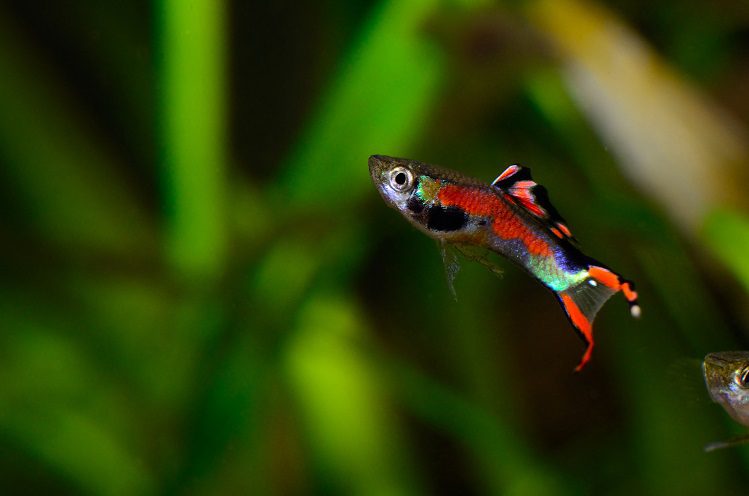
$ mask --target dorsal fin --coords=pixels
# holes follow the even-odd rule
[[[530,169],[517,165],[511,165],[493,181],[492,186],[502,192],[513,202],[544,222],[551,233],[561,239],[575,240],[565,221],[551,203],[545,188],[532,180]]]

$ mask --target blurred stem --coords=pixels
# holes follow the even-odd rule
[[[357,345],[364,337],[363,319],[352,302],[343,296],[318,294],[310,299],[300,313],[299,326],[286,350],[284,364],[287,379],[297,403],[313,450],[327,479],[324,483],[346,494],[373,495],[420,494],[407,452],[399,441],[401,436],[391,405],[387,400],[377,369],[365,358]]]
[[[217,276],[224,263],[227,241],[226,222],[226,165],[225,3],[219,0],[196,0],[186,4],[177,0],[162,0],[158,5],[161,55],[159,61],[161,107],[159,111],[163,182],[169,224],[167,246],[169,260],[175,270],[187,278],[200,280]]]

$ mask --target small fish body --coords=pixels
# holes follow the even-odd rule
[[[703,362],[703,374],[707,388],[712,400],[721,405],[732,418],[745,426],[749,426],[749,351],[726,351],[707,354]],[[705,447],[705,451],[711,451],[722,448],[730,447],[749,442],[749,434],[724,441],[710,443]]]
[[[749,426],[749,351],[726,351],[707,354],[703,363],[703,373],[707,389],[712,400],[721,405],[732,418],[745,426]],[[749,435],[727,441],[712,443],[705,448],[707,451],[749,442]]]
[[[549,201],[546,190],[532,180],[529,169],[516,165],[510,166],[490,185],[452,171],[413,160],[375,155],[369,158],[369,170],[374,183],[386,203],[397,210],[418,229],[445,245],[479,247],[502,255],[520,266],[554,293],[573,327],[586,345],[586,350],[576,370],[581,370],[590,359],[594,343],[592,327],[594,318],[604,303],[620,290],[629,303],[632,316],[639,317],[640,310],[633,284],[599,262],[583,254],[579,249],[566,223]]]

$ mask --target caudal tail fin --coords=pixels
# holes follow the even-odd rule
[[[633,317],[639,317],[641,313],[633,283],[624,279],[609,269],[591,264],[588,268],[588,277],[581,282],[556,294],[570,322],[586,345],[586,351],[574,371],[580,371],[587,363],[591,357],[594,344],[592,326],[596,315],[606,301],[620,290],[630,305],[630,312]]]

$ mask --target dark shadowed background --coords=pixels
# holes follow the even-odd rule
[[[708,399],[699,367],[706,352],[749,348],[749,131],[749,8],[744,0],[690,1],[475,0],[239,2],[216,0],[106,1],[14,2],[0,6],[0,436],[0,489],[3,494],[339,494],[678,495],[745,494],[749,479],[749,446],[705,454],[704,444],[747,432]],[[620,295],[606,305],[596,321],[597,346],[591,365],[579,375],[571,371],[584,350],[551,294],[506,261],[501,279],[467,261],[457,279],[458,302],[451,299],[438,248],[381,201],[368,176],[367,157],[376,153],[420,159],[490,181],[511,163],[529,166],[588,253],[637,282],[644,316],[634,321]]]

